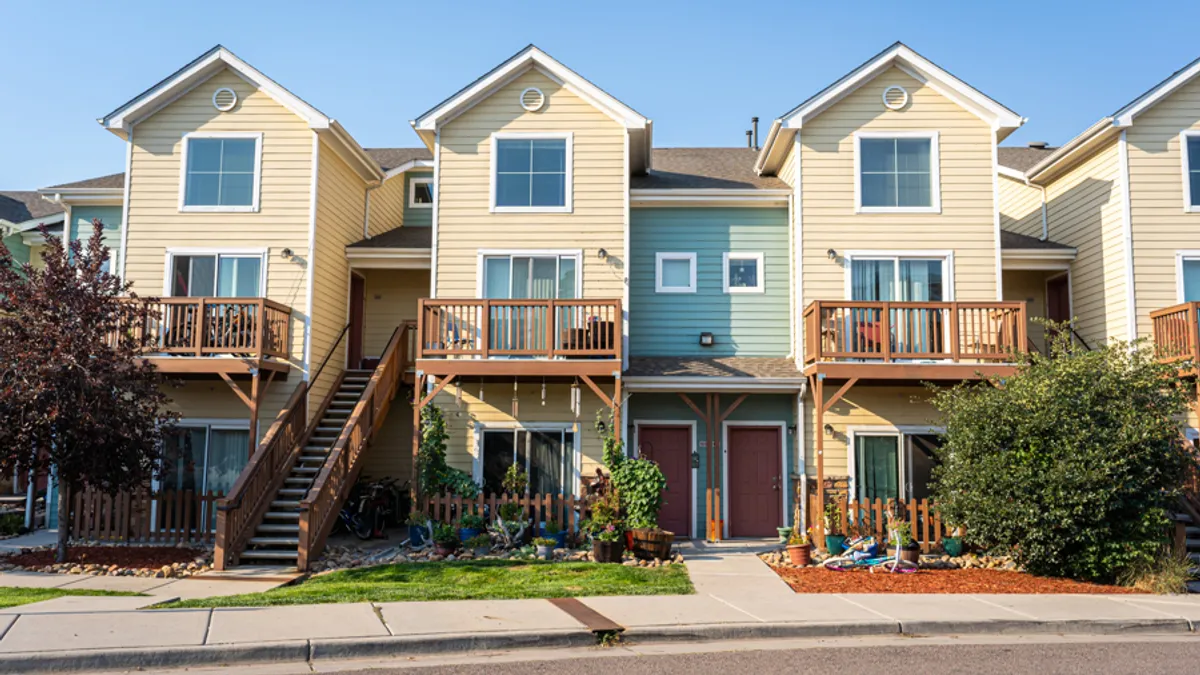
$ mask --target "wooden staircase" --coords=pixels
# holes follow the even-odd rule
[[[260,563],[293,564],[301,571],[306,571],[310,561],[320,554],[330,530],[358,475],[367,446],[387,416],[392,401],[412,366],[412,341],[416,322],[406,322],[396,329],[374,371],[348,370],[340,375],[310,423],[306,424],[309,381],[301,384],[277,418],[225,499],[217,507],[214,566],[218,571],[240,564],[242,558]],[[323,364],[311,381],[318,380]]]

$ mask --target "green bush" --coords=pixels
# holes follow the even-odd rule
[[[0,515],[0,536],[11,536],[19,534],[24,526],[24,516],[20,513],[9,513]]]
[[[425,496],[445,494],[460,496],[467,499],[477,498],[481,488],[466,472],[449,466],[446,460],[446,443],[449,437],[446,428],[444,416],[440,408],[431,404],[421,410],[421,440],[419,445],[417,459],[419,492]]]
[[[945,430],[932,488],[943,520],[964,527],[967,541],[987,549],[1006,549],[1031,573],[1109,582],[1126,570],[1145,565],[1157,557],[1168,531],[1167,513],[1177,498],[1187,458],[1181,439],[1181,421],[1187,409],[1185,389],[1177,385],[1175,368],[1158,363],[1143,346],[1114,342],[1090,352],[1072,343],[1068,331],[1059,331],[1049,355],[1021,356],[1017,373],[1001,382],[977,382],[942,390],[933,399]]]
[[[459,528],[478,530],[483,530],[486,526],[486,522],[482,516],[468,513],[462,516],[459,523]]]
[[[649,459],[625,457],[622,442],[617,440],[611,432],[612,424],[603,425],[599,413],[597,419],[597,430],[604,442],[603,460],[609,470],[612,483],[618,497],[621,510],[624,514],[626,527],[633,529],[651,528],[658,528],[658,516],[662,503],[662,493],[667,487],[666,478],[657,463]]]

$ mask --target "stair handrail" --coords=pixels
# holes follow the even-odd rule
[[[280,412],[228,493],[216,506],[214,568],[224,570],[231,556],[236,560],[269,507],[271,499],[283,484],[289,467],[293,465],[315,430],[316,425],[330,401],[325,401],[317,416],[308,421],[308,395],[312,385],[318,378],[350,328],[347,323],[312,377],[300,383]],[[248,508],[242,508],[248,498]],[[339,381],[332,389],[336,392]]]
[[[307,571],[309,560],[319,553],[332,526],[340,503],[346,498],[360,468],[363,450],[387,412],[392,397],[401,379],[400,364],[400,345],[410,328],[406,324],[397,327],[390,339],[381,359],[347,421],[341,430],[321,470],[300,505],[297,569]]]

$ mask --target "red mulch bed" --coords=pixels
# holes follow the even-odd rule
[[[924,593],[943,594],[947,593],[1014,594],[1094,594],[1139,593],[1140,591],[1124,587],[1080,582],[1067,579],[1041,577],[1019,572],[988,569],[922,570],[912,573],[886,573],[881,570],[873,573],[867,570],[835,571],[811,567],[807,568],[773,568],[796,593]]]
[[[69,546],[66,561],[81,564],[117,565],[123,568],[158,568],[178,562],[185,563],[193,561],[202,553],[194,549],[165,546],[146,547],[126,546]],[[28,567],[44,566],[54,564],[56,551],[52,549],[43,549],[0,558],[3,562]]]

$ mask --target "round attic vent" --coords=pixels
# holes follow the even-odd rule
[[[524,90],[520,96],[520,104],[526,111],[535,112],[544,107],[545,103],[545,97],[543,93],[540,89],[531,87]]]
[[[899,110],[907,105],[909,98],[908,92],[903,87],[897,86],[889,86],[883,93],[883,103],[886,108],[893,110]]]
[[[218,110],[224,112],[231,110],[237,104],[237,95],[232,89],[226,88],[220,88],[214,92],[212,100],[214,107]]]

